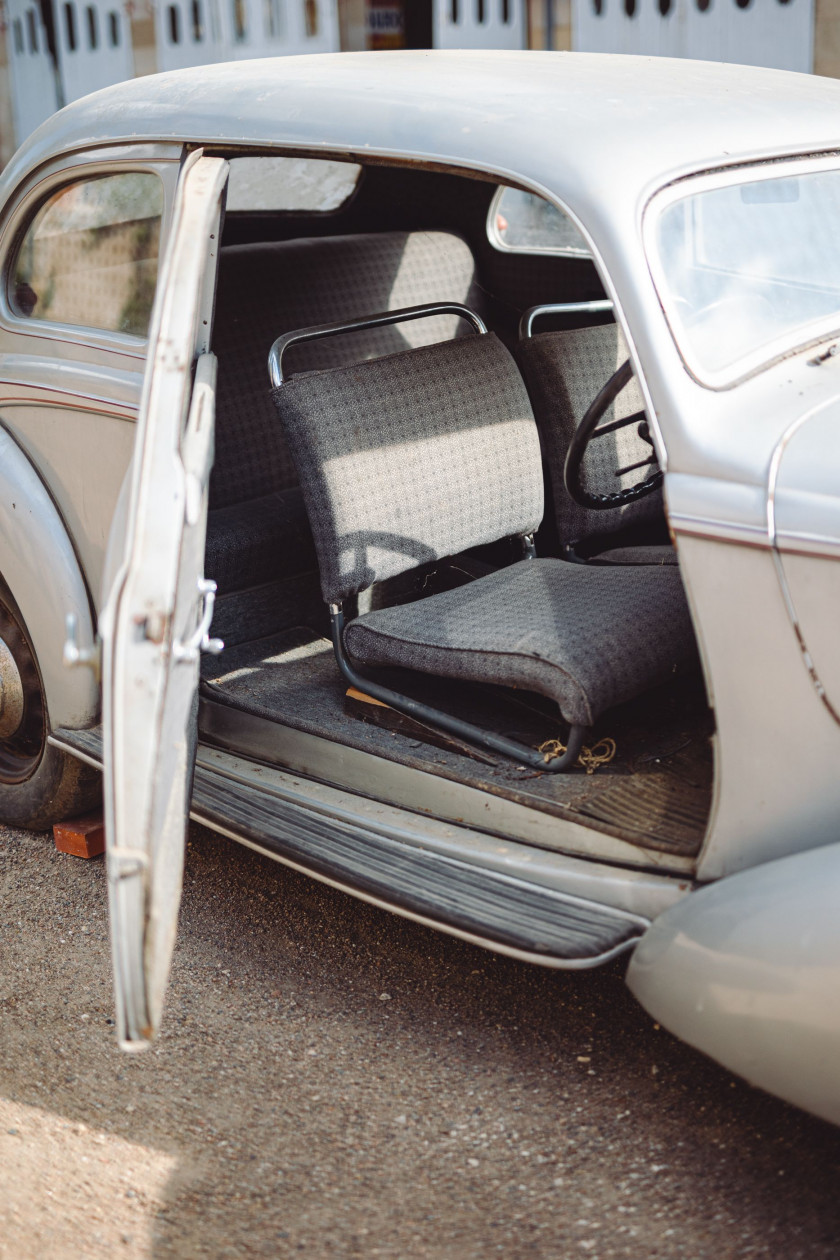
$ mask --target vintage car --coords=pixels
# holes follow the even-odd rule
[[[840,1121],[838,1074],[810,1072],[840,1040],[836,912],[840,761],[840,441],[840,254],[840,85],[818,78],[700,63],[568,54],[377,53],[270,60],[199,68],[131,81],[71,104],[38,129],[4,171],[0,193],[0,448],[0,818],[37,829],[89,808],[103,778],[118,1034],[125,1048],[143,1046],[158,1029],[177,920],[187,816],[320,880],[464,939],[552,968],[588,968],[638,948],[629,981],[661,1021],[768,1088]],[[797,1070],[734,1051],[751,1026],[768,1045],[786,1022]]]

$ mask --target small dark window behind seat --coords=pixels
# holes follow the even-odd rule
[[[205,571],[220,587],[213,632],[233,644],[303,621],[317,604],[317,574],[311,535],[292,460],[271,400],[267,371],[268,350],[277,335],[290,329],[436,301],[454,301],[481,307],[472,252],[456,234],[430,231],[381,233],[230,246],[221,250],[213,348],[219,359],[216,414],[216,456],[211,482]],[[456,316],[440,316],[295,347],[287,361],[291,373],[339,366],[459,336],[465,330]]]

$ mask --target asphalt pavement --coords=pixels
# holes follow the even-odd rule
[[[5,1260],[135,1257],[376,1257],[447,1260],[589,1257],[832,1257],[840,1257],[840,1131],[747,1086],[655,1026],[625,988],[621,962],[595,973],[553,973],[497,957],[356,901],[198,828],[191,829],[183,908],[163,1034],[152,1052],[120,1054],[114,1042],[104,863],[58,855],[49,837],[0,829],[0,1257]]]

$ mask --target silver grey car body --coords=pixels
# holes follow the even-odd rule
[[[836,843],[840,813],[840,666],[835,641],[840,598],[840,441],[837,434],[840,314],[783,330],[777,344],[704,371],[687,340],[656,234],[668,208],[694,192],[838,170],[840,86],[824,79],[700,63],[572,55],[407,53],[306,58],[201,68],[122,84],[67,107],[34,134],[4,172],[0,189],[0,350],[4,388],[0,414],[0,572],[26,630],[41,679],[53,751],[105,768],[117,1001],[122,1042],[142,1044],[158,1023],[178,909],[185,787],[195,726],[184,735],[207,610],[182,566],[187,555],[199,578],[209,463],[197,397],[213,395],[211,316],[227,163],[245,155],[281,154],[354,161],[373,171],[414,170],[524,189],[558,206],[584,236],[594,273],[625,338],[664,479],[667,521],[689,602],[714,726],[708,810],[696,845],[669,843],[670,814],[662,819],[663,842],[648,846],[594,819],[534,806],[521,798],[278,723],[271,727],[204,702],[191,814],[216,829],[356,894],[463,937],[549,966],[592,966],[643,941],[633,983],[641,998],[665,1024],[765,1086],[837,1120],[840,1082],[830,1071],[811,1094],[796,1090],[785,1073],[728,1052],[741,1033],[726,1003],[706,1004],[699,1024],[681,993],[685,944],[662,947],[664,938],[703,940],[709,975],[695,962],[690,984],[714,984],[729,955],[702,915],[717,890],[737,921],[741,900],[768,895],[783,919],[777,887],[749,882],[797,855]],[[9,272],[21,234],[46,196],[72,179],[119,171],[157,171],[163,192],[159,278],[149,338],[21,319],[9,297]],[[536,897],[541,914],[590,918],[598,944],[583,948],[574,931],[540,947],[450,903],[458,875],[493,897]],[[821,982],[801,996],[798,1045],[840,1045],[840,1030],[821,1015],[840,987],[840,959],[816,926],[812,940]],[[63,667],[63,656],[96,665],[97,620],[105,660],[102,703],[95,669]],[[381,875],[337,850],[351,838],[365,843]],[[146,609],[141,645],[132,642],[128,589]],[[165,504],[197,533],[183,544],[167,532]],[[192,444],[180,473],[168,482],[181,431]],[[262,834],[247,813],[256,799],[273,818]],[[160,657],[188,659],[171,687]],[[829,901],[814,896],[814,916],[830,914]],[[391,884],[381,876],[389,843]],[[765,944],[750,946],[760,968]],[[75,630],[65,652],[67,614]]]

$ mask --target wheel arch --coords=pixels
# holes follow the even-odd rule
[[[95,720],[99,705],[99,689],[91,669],[67,669],[63,664],[66,615],[75,614],[81,643],[93,642],[94,624],[88,589],[71,537],[53,499],[30,459],[7,431],[0,426],[0,573],[25,623],[39,665],[50,726],[84,727]]]

